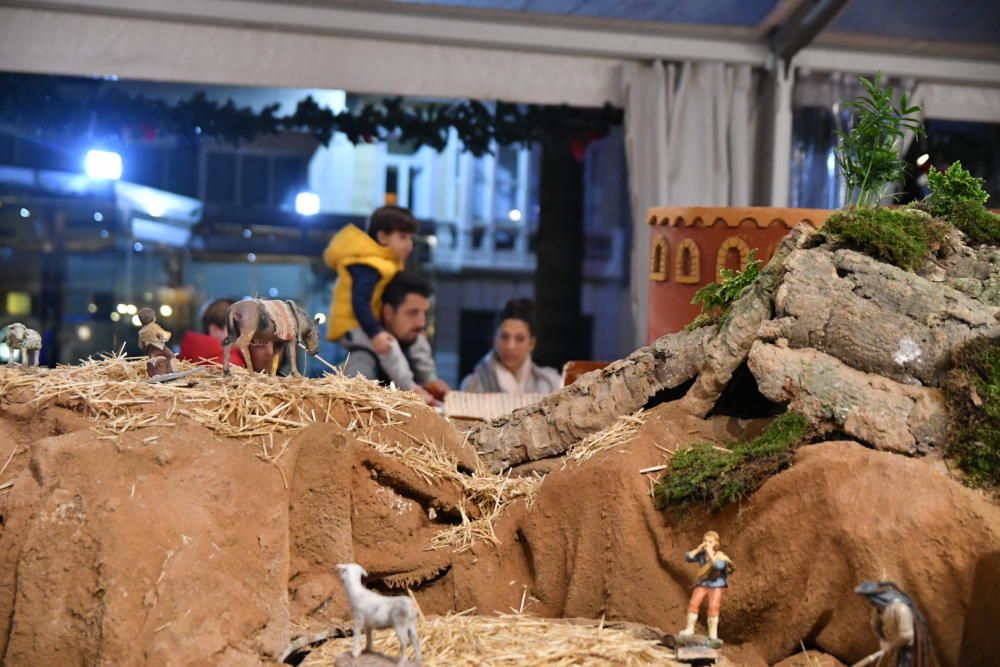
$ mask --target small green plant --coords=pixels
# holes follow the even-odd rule
[[[856,113],[853,127],[847,132],[837,132],[840,142],[837,152],[837,161],[848,188],[847,205],[852,206],[877,206],[883,187],[887,184],[898,180],[905,174],[905,163],[899,154],[898,145],[907,130],[919,135],[923,133],[923,127],[919,120],[910,116],[919,112],[921,107],[909,105],[907,95],[902,93],[898,109],[893,105],[893,88],[882,89],[881,75],[877,74],[874,81],[859,77],[867,94],[844,104]]]
[[[720,507],[752,494],[764,481],[789,465],[795,446],[803,441],[808,431],[808,422],[802,414],[788,412],[778,417],[757,437],[747,442],[741,442],[728,449],[706,444],[700,444],[675,454],[666,473],[653,490],[657,508],[685,508],[700,502]]]
[[[978,178],[962,167],[960,162],[955,162],[943,171],[932,169],[927,176],[932,193],[924,203],[928,211],[937,217],[946,219],[963,232],[971,244],[1000,245],[1000,217],[984,208],[989,196],[983,187],[983,179]]]
[[[721,269],[722,282],[705,285],[696,292],[691,303],[701,306],[702,313],[684,328],[690,330],[715,323],[724,323],[728,317],[729,309],[740,297],[746,289],[756,281],[759,275],[762,260],[756,258],[756,251],[751,249],[746,267],[740,271],[735,271],[728,269]]]
[[[907,270],[917,267],[929,252],[927,214],[917,210],[905,208],[892,209],[875,207],[835,212],[829,216],[823,227],[824,232],[840,241],[853,246],[872,257]],[[938,230],[934,232],[935,237],[939,236]]]
[[[973,202],[982,207],[990,197],[983,187],[984,180],[973,176],[969,171],[963,168],[960,162],[956,161],[943,171],[931,168],[928,174],[928,184],[932,192],[928,198],[929,210],[934,216],[947,217],[951,214],[954,205],[958,202]]]
[[[944,451],[968,474],[967,482],[973,486],[1000,486],[1000,340],[979,340],[968,345],[957,354],[953,368],[943,385],[950,410],[952,429]]]

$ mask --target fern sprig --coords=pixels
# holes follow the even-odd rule
[[[902,93],[898,109],[893,103],[893,89],[889,87],[883,89],[881,75],[877,74],[874,81],[859,77],[866,94],[844,104],[855,113],[854,126],[847,132],[835,132],[840,141],[836,154],[838,165],[844,177],[848,190],[847,204],[851,206],[868,206],[877,204],[884,186],[888,183],[899,180],[905,173],[905,164],[898,153],[897,146],[908,130],[918,136],[924,132],[920,119],[909,117],[920,112],[920,107],[909,103],[908,95]]]

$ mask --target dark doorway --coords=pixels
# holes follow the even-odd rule
[[[489,310],[469,310],[463,309],[460,314],[459,363],[459,380],[471,373],[477,362],[490,350],[496,324],[497,311]]]

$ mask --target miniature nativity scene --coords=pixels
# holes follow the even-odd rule
[[[36,373],[38,333],[13,325],[7,339],[25,363],[0,369],[0,652],[6,664],[599,665],[941,665],[949,667],[996,664],[1000,543],[1000,217],[986,209],[982,185],[958,164],[932,175],[929,198],[900,208],[877,203],[901,165],[884,157],[904,130],[919,131],[912,109],[873,82],[839,158],[852,194],[848,208],[823,214],[743,210],[721,220],[653,209],[650,278],[653,310],[679,299],[699,306],[683,321],[656,318],[651,343],[534,403],[477,423],[448,420],[416,395],[334,370],[317,379],[274,377],[284,354],[296,376],[298,349],[316,355],[318,327],[294,302],[247,300],[229,307],[224,369],[175,360],[153,311],[140,313],[139,344],[145,359],[111,355]],[[870,107],[888,105],[893,120],[871,145]],[[229,369],[229,346],[241,351],[251,372]],[[270,346],[265,360],[252,354],[252,345]]]

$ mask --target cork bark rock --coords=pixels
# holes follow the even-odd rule
[[[943,259],[933,262],[929,262],[918,273],[932,282],[943,283],[983,303],[994,306],[1000,306],[1000,248],[988,246],[970,247],[960,243],[955,243],[953,252]]]
[[[970,248],[958,241],[947,258],[928,260],[918,273],[908,272],[849,249],[832,245],[821,233],[800,225],[788,234],[753,286],[733,305],[723,325],[669,335],[532,406],[474,429],[469,438],[487,466],[496,471],[529,461],[556,456],[581,439],[610,425],[617,417],[638,410],[657,392],[693,381],[678,407],[699,418],[709,415],[741,366],[747,363],[763,396],[804,412],[818,429],[844,432],[869,445],[901,453],[921,453],[943,443],[947,420],[939,387],[955,351],[974,339],[1000,337],[1000,251],[993,247]]]
[[[786,260],[793,252],[809,243],[813,235],[810,228],[803,225],[794,228],[782,242],[765,268],[761,271],[757,281],[730,309],[729,316],[718,332],[705,346],[705,352],[698,369],[696,381],[681,401],[681,409],[704,418],[714,406],[736,371],[745,360],[761,326],[771,318],[774,292],[782,282]]]
[[[756,341],[747,360],[761,392],[772,401],[788,403],[790,409],[802,413],[813,423],[828,424],[854,438],[880,449],[905,454],[924,452],[935,446],[944,444],[947,427],[947,415],[943,394],[939,389],[898,383],[885,377],[856,370],[834,357],[814,349],[792,349]]]
[[[682,332],[662,337],[651,346],[640,348],[624,359],[579,378],[575,383],[547,397],[537,404],[516,411],[470,431],[469,442],[478,450],[481,461],[492,470],[502,470],[521,463],[559,455],[573,444],[613,423],[620,416],[638,411],[659,391],[678,387],[696,376],[704,344],[715,332],[715,327],[708,327],[691,332]]]
[[[774,295],[775,317],[756,333],[761,340],[772,341],[784,338],[792,348],[813,348],[836,357],[854,369],[883,376],[902,383],[937,386],[949,365],[952,352],[975,338],[1000,336],[1000,309],[980,302],[944,284],[936,283],[850,250],[828,251],[818,249],[795,251],[784,261],[785,275]]]

